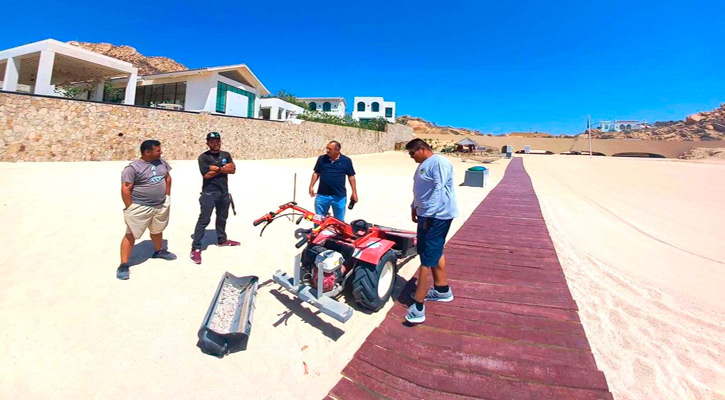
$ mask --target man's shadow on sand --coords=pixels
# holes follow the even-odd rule
[[[141,242],[136,243],[133,248],[128,262],[129,266],[133,266],[141,264],[147,261],[151,257],[155,250],[152,240],[148,239]],[[167,248],[168,244],[167,240],[165,238],[162,242],[162,248]]]
[[[218,242],[217,234],[215,229],[207,229],[204,231],[204,235],[201,242],[202,250],[207,250],[209,245],[216,245]],[[190,236],[190,239],[193,240],[194,234],[193,236],[193,232]]]
[[[153,242],[149,239],[135,243],[130,257],[129,258],[129,266],[135,266],[143,263],[150,259],[155,250]],[[217,245],[217,235],[215,229],[206,229],[202,241],[202,250],[206,250],[209,245]],[[168,241],[164,238],[162,242],[162,247],[175,254],[178,256],[179,252],[168,248]],[[190,235],[190,240],[193,240],[193,234]]]

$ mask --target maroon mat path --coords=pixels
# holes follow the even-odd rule
[[[373,331],[342,372],[343,376],[327,397],[334,399],[467,399],[474,398],[497,399],[612,399],[604,374],[598,370],[577,311],[577,305],[571,295],[546,226],[532,185],[521,158],[513,158],[507,168],[504,178],[479,206],[447,244],[445,252],[451,285],[456,299],[450,303],[426,303],[426,322],[414,327],[404,325],[404,316],[415,281],[409,282],[380,326]]]

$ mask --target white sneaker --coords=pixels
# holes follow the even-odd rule
[[[412,324],[419,324],[425,322],[425,305],[422,311],[418,311],[415,302],[408,309],[406,316],[406,321]]]
[[[426,301],[445,302],[449,302],[453,301],[454,297],[452,291],[449,286],[448,292],[443,293],[438,291],[434,288],[428,290],[424,300]]]

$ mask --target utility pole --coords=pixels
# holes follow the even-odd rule
[[[592,157],[592,138],[590,126],[590,115],[588,115],[587,118],[587,132],[589,139],[589,152],[590,160]]]

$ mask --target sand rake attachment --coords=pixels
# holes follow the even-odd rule
[[[259,277],[254,276],[236,277],[227,271],[222,277],[199,331],[198,336],[199,340],[197,345],[203,352],[220,358],[228,354],[246,349],[250,334],[257,293]]]

